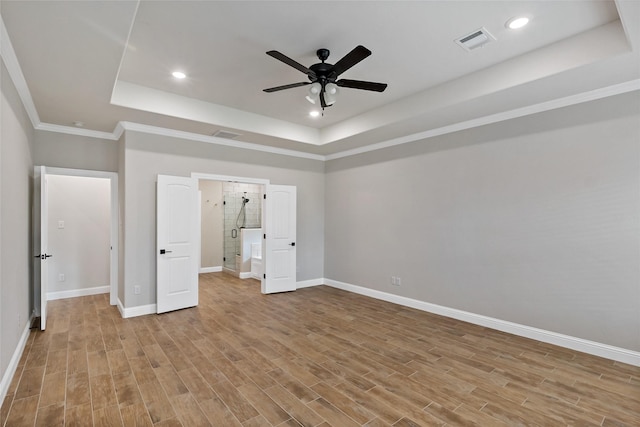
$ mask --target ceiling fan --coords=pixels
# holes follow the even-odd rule
[[[328,49],[319,49],[316,53],[321,62],[312,65],[308,68],[279,52],[274,50],[266,52],[266,54],[304,73],[308,76],[309,81],[296,83],[264,89],[264,92],[269,93],[292,88],[310,85],[309,94],[306,99],[315,104],[318,99],[323,110],[335,102],[339,87],[382,92],[386,89],[387,84],[366,81],[343,79],[336,80],[343,73],[370,55],[371,51],[363,46],[359,45],[334,64],[326,63],[330,53]]]

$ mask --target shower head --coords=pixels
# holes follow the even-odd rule
[[[242,203],[245,204],[249,202],[249,199],[244,197],[242,199]]]

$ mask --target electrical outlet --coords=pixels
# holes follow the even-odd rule
[[[391,279],[391,285],[395,286],[399,286],[400,278],[395,276],[392,276]]]
[[[61,274],[63,273],[59,274],[59,276],[58,281],[62,282],[65,281],[66,277],[65,279],[65,274]]]
[[[401,286],[401,279],[400,277],[396,277],[396,286]]]
[[[137,295],[141,294],[141,290],[140,286],[134,286],[134,294]]]

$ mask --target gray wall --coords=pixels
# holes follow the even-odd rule
[[[72,291],[90,288],[110,286],[110,275],[111,183],[109,179],[101,178],[54,175],[48,175],[47,179],[48,187],[47,193],[48,201],[48,252],[56,255],[48,260],[48,292]],[[60,227],[59,221],[64,221],[64,226]],[[60,280],[60,274],[65,275],[64,280]]]
[[[297,281],[323,278],[324,256],[324,164],[319,161],[301,159],[161,136],[130,132],[125,133],[124,169],[125,173],[124,209],[124,293],[124,304],[126,308],[155,303],[156,262],[155,237],[156,178],[158,174],[190,176],[192,172],[267,179],[273,184],[296,185],[298,194],[297,219]],[[134,285],[141,285],[141,295],[133,295]]]
[[[325,277],[330,279],[612,345],[640,351],[640,101],[638,92],[619,96],[357,156],[326,163]],[[390,286],[390,276],[401,276],[402,286]]]
[[[44,131],[35,131],[34,151],[33,156],[35,165],[42,165],[52,167],[92,170],[114,172],[118,171],[118,141]]]
[[[223,263],[223,246],[224,212],[223,201],[222,182],[206,180],[200,180],[199,187],[201,194],[201,268],[214,267],[222,267]]]
[[[1,69],[1,101],[0,164],[0,329],[0,377],[4,378],[9,362],[17,347],[21,336],[27,326],[33,307],[31,286],[32,266],[31,200],[33,188],[33,166],[32,157],[33,129],[3,62]]]

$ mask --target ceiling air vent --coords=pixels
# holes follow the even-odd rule
[[[236,133],[228,131],[220,130],[219,130],[212,134],[212,136],[220,138],[229,139],[233,139],[241,135],[241,134]]]
[[[490,42],[496,40],[484,27],[483,27],[455,40],[456,43],[463,48],[468,51],[481,47]]]

